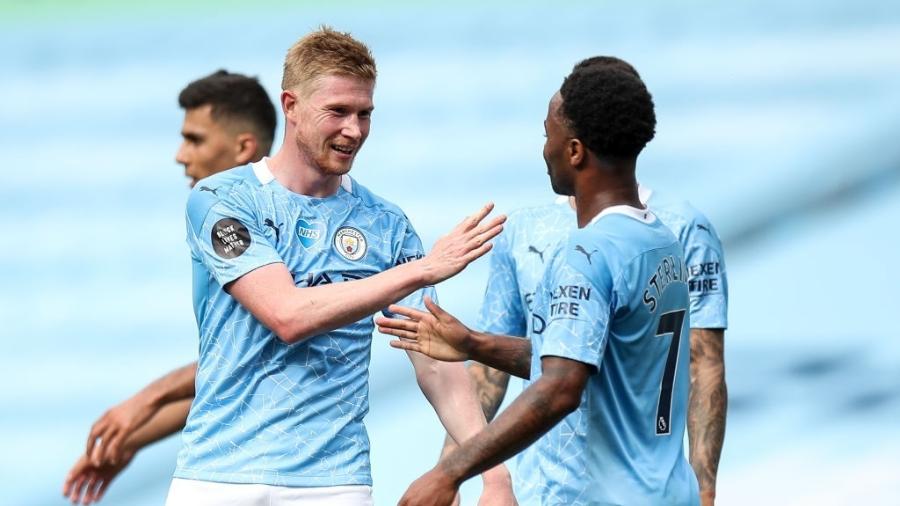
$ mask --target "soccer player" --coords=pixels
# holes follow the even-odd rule
[[[183,140],[176,154],[176,161],[183,165],[192,187],[201,179],[233,167],[260,160],[270,152],[275,133],[276,115],[274,105],[257,79],[240,74],[221,70],[190,83],[179,93],[178,102],[185,113],[181,131]],[[180,430],[184,425],[193,396],[196,365],[196,361],[161,377],[130,398],[105,412],[93,425],[88,438],[87,450],[75,463],[64,481],[63,493],[73,501],[89,504],[100,500],[111,482],[128,464],[136,452],[145,446]]]
[[[198,181],[189,198],[186,213],[188,241],[194,268],[194,307],[201,336],[195,398],[183,434],[183,443],[167,501],[168,505],[259,504],[372,504],[368,438],[362,420],[368,409],[368,366],[373,326],[371,315],[398,300],[417,306],[434,285],[452,276],[490,249],[489,241],[501,231],[504,217],[485,219],[492,206],[486,206],[441,238],[427,255],[406,216],[397,207],[372,194],[347,174],[369,133],[376,73],[374,61],[367,47],[348,35],[323,27],[300,39],[286,54],[280,104],[285,117],[285,141],[275,156]],[[463,442],[486,425],[462,364],[443,364],[417,353],[410,353],[420,386],[451,436]],[[499,465],[484,473],[484,502],[491,504],[513,503],[508,471]]]
[[[687,426],[690,445],[690,461],[698,477],[701,499],[704,506],[714,505],[716,475],[724,437],[727,402],[723,354],[724,330],[727,326],[727,282],[721,241],[706,217],[688,203],[670,199],[639,184],[639,198],[674,234],[682,245],[687,263],[690,298],[691,387],[689,399]],[[497,239],[491,254],[490,274],[480,315],[479,328],[488,333],[506,335],[527,335],[535,290],[543,272],[545,260],[553,249],[576,225],[574,199],[561,197],[555,203],[521,210],[510,214],[503,233]],[[509,374],[474,361],[468,369],[488,421],[492,420],[500,406],[508,388]],[[517,499],[524,505],[535,503],[538,480],[537,452],[533,445],[520,454],[514,480]],[[611,65],[640,77],[631,65],[617,58],[600,56],[583,60],[578,66]],[[452,440],[447,437],[443,455],[456,447]]]
[[[391,345],[451,361],[472,359],[532,381],[526,390],[480,434],[465,442],[410,487],[400,504],[450,504],[460,483],[479,470],[503,461],[536,441],[539,480],[534,498],[539,504],[699,504],[697,481],[684,455],[682,442],[688,393],[688,287],[682,247],[670,230],[640,201],[635,175],[636,157],[654,135],[655,117],[651,96],[638,75],[610,66],[577,66],[550,101],[545,127],[547,137],[543,152],[554,191],[575,197],[578,228],[545,255],[546,269],[534,295],[530,339],[472,331],[427,299],[428,312],[395,306],[389,309],[409,320],[378,318],[379,329],[400,338]]]

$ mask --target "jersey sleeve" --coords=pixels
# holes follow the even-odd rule
[[[523,306],[516,274],[514,260],[510,250],[510,245],[507,234],[501,234],[494,242],[494,246],[490,255],[489,276],[479,316],[479,329],[487,333],[518,336],[525,336],[527,329],[526,310]]]
[[[262,266],[283,261],[264,234],[252,210],[231,200],[222,200],[207,192],[195,191],[190,194],[186,210],[187,240],[193,256],[206,267],[219,283],[223,286]]]
[[[690,299],[690,323],[692,328],[727,328],[728,285],[722,245],[716,231],[707,220],[697,219],[690,226],[684,246],[685,260],[688,271],[688,283]]]
[[[607,344],[610,318],[612,311],[614,294],[611,287],[597,286],[583,271],[591,272],[577,265],[578,259],[567,255],[548,269],[541,283],[540,294],[536,302],[534,327],[531,332],[542,331],[540,357],[553,356],[563,357],[599,367]],[[601,255],[596,255],[591,270],[604,268]],[[541,324],[544,328],[538,329]]]
[[[398,266],[411,261],[418,260],[424,257],[424,250],[421,240],[417,234],[409,220],[404,216],[400,222],[397,229],[397,234],[399,239],[395,251],[393,267]],[[427,294],[436,304],[438,301],[436,292],[433,286],[428,286],[412,293],[396,303],[399,305],[427,311],[424,304],[424,298]],[[385,308],[382,312],[386,317],[395,317],[395,314],[390,312]]]

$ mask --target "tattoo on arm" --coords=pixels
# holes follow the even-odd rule
[[[492,421],[504,399],[510,378],[509,374],[476,362],[472,362],[467,369],[468,373],[474,384],[477,396],[488,423]],[[441,455],[443,456],[456,447],[455,441],[447,434]]]
[[[715,490],[717,474],[725,433],[727,406],[727,388],[725,380],[724,357],[724,329],[691,329],[691,384],[687,424],[690,448],[690,462],[697,476],[701,490]]]
[[[467,441],[441,461],[440,465],[452,476],[460,478],[460,482],[500,463],[521,451],[560,421],[567,414],[578,407],[582,392],[593,369],[586,364],[557,357],[547,357],[542,360],[543,375],[531,385],[499,416],[486,429]]]
[[[469,366],[468,371],[475,385],[477,395],[488,423],[495,417],[506,393],[509,381],[509,374],[479,363],[473,363]]]

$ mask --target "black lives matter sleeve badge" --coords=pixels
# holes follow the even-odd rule
[[[235,219],[231,218],[223,218],[214,224],[211,233],[211,241],[216,254],[221,257],[227,259],[232,259],[240,256],[251,246],[251,239],[249,231],[242,223]]]

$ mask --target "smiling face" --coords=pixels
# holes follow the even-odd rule
[[[574,195],[574,169],[571,165],[568,151],[569,143],[572,139],[572,133],[568,126],[564,124],[561,107],[562,103],[561,95],[557,92],[549,101],[547,116],[544,122],[545,134],[546,139],[543,151],[543,156],[547,166],[552,188],[555,193],[562,195]]]
[[[299,89],[283,92],[292,95],[296,101],[287,112],[288,120],[295,124],[295,141],[300,153],[313,168],[326,175],[343,175],[350,170],[356,155],[364,143],[369,133],[373,103],[374,81],[349,76],[332,74],[324,76],[311,83],[308,90]]]

